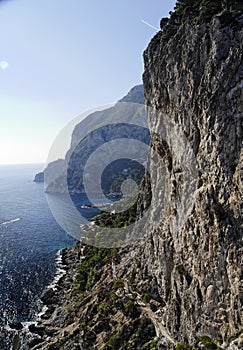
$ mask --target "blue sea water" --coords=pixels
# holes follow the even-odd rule
[[[33,179],[36,173],[43,170],[44,165],[1,165],[0,168],[0,326],[6,325],[11,320],[29,321],[33,320],[38,312],[38,298],[46,286],[51,283],[55,275],[57,266],[56,257],[57,252],[61,249],[74,244],[75,240],[64,232],[54,219],[49,208],[44,191],[44,185],[40,183],[34,183]]]

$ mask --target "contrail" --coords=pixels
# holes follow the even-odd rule
[[[157,31],[161,30],[160,29],[156,27],[141,19],[141,22],[145,24],[151,28]]]

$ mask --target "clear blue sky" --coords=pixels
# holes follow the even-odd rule
[[[75,116],[87,110],[114,102],[126,94],[131,87],[140,83],[143,70],[142,54],[156,31],[141,21],[143,20],[158,28],[161,17],[166,17],[175,4],[175,0],[115,0],[43,0],[39,1],[23,0],[0,1],[0,128],[0,164],[46,162],[48,151],[58,132]]]

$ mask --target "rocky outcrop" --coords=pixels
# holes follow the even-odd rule
[[[40,183],[44,183],[44,172],[40,172],[36,174],[34,179],[33,182]]]
[[[63,159],[59,159],[55,161],[49,163],[43,172],[40,172],[35,175],[34,182],[39,183],[44,183],[46,180],[46,183],[50,183],[54,181],[56,178],[58,173],[59,175],[63,170],[63,169],[65,162]]]

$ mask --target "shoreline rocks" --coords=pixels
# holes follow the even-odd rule
[[[43,349],[44,344],[52,337],[56,335],[61,327],[64,327],[70,323],[70,319],[68,317],[68,312],[64,310],[68,292],[71,288],[76,274],[76,269],[81,257],[80,249],[75,245],[64,249],[60,252],[61,256],[61,267],[65,272],[55,285],[51,285],[44,290],[40,298],[43,303],[43,308],[46,307],[46,311],[34,321],[28,325],[17,320],[12,321],[9,325],[10,330],[6,331],[11,340],[12,349],[20,349],[24,350],[31,349]]]
[[[12,329],[19,330],[23,329],[23,326],[21,322],[17,320],[13,321],[9,323],[9,327]]]

